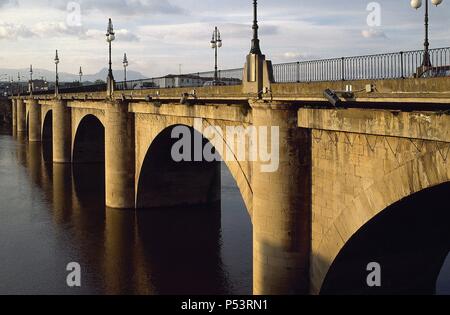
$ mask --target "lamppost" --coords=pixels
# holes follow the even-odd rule
[[[30,72],[30,85],[29,87],[30,93],[31,96],[33,92],[33,67],[34,66],[30,65],[29,74]]]
[[[125,52],[123,60],[124,74],[124,90],[128,89],[127,88],[127,68],[129,64],[128,62],[126,53]]]
[[[257,17],[257,0],[254,0],[253,3],[254,14],[253,27],[252,25],[253,33],[253,37],[252,42],[251,49],[250,53],[253,54],[258,55],[262,55],[262,53],[260,47],[260,42],[258,36],[258,29],[259,29]]]
[[[222,43],[221,36],[220,32],[217,26],[216,26],[212,36],[211,44],[211,48],[215,50],[215,65],[214,76],[214,80],[213,84],[216,85],[218,82],[218,49],[222,47]]]
[[[13,76],[10,76],[10,80],[11,86],[10,84],[11,94],[13,97],[14,93],[14,80]]]
[[[424,51],[424,55],[422,65],[422,67],[431,67],[432,65],[429,50],[429,4],[428,0],[425,0],[425,34]],[[419,9],[422,5],[422,0],[412,0],[411,3],[412,8],[417,9]],[[436,6],[440,5],[443,1],[444,0],[431,0],[432,4]]]
[[[109,96],[112,96],[112,94],[114,90],[114,79],[112,69],[112,59],[111,55],[112,51],[112,43],[115,39],[115,34],[111,18],[109,20],[106,36],[106,39],[109,45],[109,69],[107,81],[108,83],[108,88],[107,86]]]
[[[82,77],[83,75],[82,68],[80,65],[79,72],[79,81],[81,87],[82,85]]]
[[[58,69],[58,65],[60,61],[58,54],[58,50],[56,50],[56,53],[54,61],[55,62],[56,70],[55,90],[55,96],[57,96],[59,92],[59,78]]]
[[[17,75],[18,81],[18,95],[19,97],[22,92],[23,91],[21,81],[22,77],[25,81],[26,83],[26,77],[21,75],[19,71],[18,73],[18,77]]]

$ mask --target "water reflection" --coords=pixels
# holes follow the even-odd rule
[[[35,258],[25,251],[20,253],[23,265],[20,271],[38,285],[31,289],[26,281],[10,281],[7,287],[0,285],[0,293],[55,293],[70,294],[79,293],[126,294],[251,294],[251,224],[242,201],[228,205],[224,202],[207,206],[178,209],[163,209],[136,211],[105,209],[104,200],[104,165],[100,163],[67,165],[44,162],[45,155],[40,144],[27,143],[24,135],[16,134],[14,138],[0,135],[0,149],[13,152],[8,162],[10,169],[16,164],[10,175],[18,178],[18,182],[10,185],[11,191],[16,186],[26,187],[27,192],[13,198],[23,198],[27,205],[17,209],[17,216],[33,213],[33,217],[23,221],[19,218],[10,229],[19,227],[25,242],[32,243],[39,253]],[[71,260],[81,263],[83,275],[81,289],[70,289],[65,286],[65,267]],[[28,230],[27,224],[38,224],[44,235],[35,235],[32,229]],[[11,261],[0,273],[0,284],[5,277],[5,270],[16,270]],[[222,226],[222,222],[231,222],[235,220],[241,222],[233,226]],[[45,265],[34,266],[36,260],[46,261]],[[231,244],[239,244],[239,248],[229,248]],[[240,238],[229,242],[226,239],[234,239],[237,234]],[[36,268],[42,277],[35,277]],[[227,264],[223,260],[240,263]],[[0,242],[0,248],[3,253],[5,249]],[[0,193],[0,203],[5,196]],[[230,209],[223,219],[222,214]],[[0,222],[0,231],[4,228]],[[8,159],[1,155],[0,159]]]

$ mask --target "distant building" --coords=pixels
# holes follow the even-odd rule
[[[49,89],[49,84],[46,80],[41,79],[37,80],[29,81],[28,93],[29,92],[30,92],[31,85],[33,87],[33,91],[37,91],[35,92],[42,91],[48,91]]]
[[[133,85],[133,89],[163,88],[171,88],[194,87],[200,87],[204,86],[206,82],[211,82],[215,79],[211,76],[201,76],[193,74],[185,75],[174,75],[170,74],[163,77],[151,79],[135,81],[131,81],[126,84]],[[223,78],[218,80],[224,85],[233,85],[240,84],[243,82],[239,79],[229,78]]]
[[[168,88],[191,87],[197,87],[202,86],[204,81],[201,77],[193,75],[168,75],[160,79],[157,80],[161,80],[160,81],[158,85],[161,88]]]
[[[82,86],[82,85],[79,81],[76,81],[72,82],[63,82],[59,83],[59,87],[60,89],[69,88],[73,88]]]

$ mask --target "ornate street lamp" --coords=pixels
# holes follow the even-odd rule
[[[252,42],[251,49],[250,53],[253,54],[258,55],[262,55],[262,53],[260,47],[260,42],[258,36],[258,29],[259,29],[257,17],[257,0],[254,0],[253,3],[254,14],[253,27],[252,25],[253,33],[253,37]]]
[[[82,84],[82,77],[83,75],[82,68],[80,65],[79,72],[79,79],[80,87]]]
[[[424,51],[424,55],[422,65],[424,67],[431,67],[432,65],[429,50],[429,4],[428,0],[425,0],[425,34]],[[412,8],[417,9],[419,9],[422,5],[422,0],[412,0],[411,3]],[[444,0],[431,0],[432,4],[436,6],[440,5],[443,1]]]
[[[129,65],[126,53],[125,52],[123,60],[124,74],[124,90],[128,89],[127,88],[127,68]]]
[[[30,65],[29,74],[30,72],[30,85],[29,87],[30,93],[31,96],[33,92],[33,67],[34,66]]]
[[[58,65],[60,61],[58,54],[58,50],[56,50],[56,55],[54,60],[56,68],[56,72],[55,89],[55,96],[57,96],[59,92],[59,78],[58,69]]]
[[[218,80],[218,49],[222,47],[222,43],[220,31],[219,30],[216,26],[212,36],[211,44],[211,48],[215,50],[215,65],[214,76],[214,80],[213,85],[217,84]]]
[[[106,41],[108,42],[109,46],[109,68],[107,81],[108,83],[108,88],[107,86],[109,96],[113,96],[112,95],[114,88],[114,79],[112,69],[112,56],[111,58],[112,50],[112,43],[115,39],[115,34],[111,18],[109,20],[106,36]]]
[[[18,80],[18,95],[19,97],[22,91],[21,79],[22,77],[19,71],[18,73],[18,78],[17,76]]]

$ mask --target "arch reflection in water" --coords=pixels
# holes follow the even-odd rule
[[[248,259],[242,259],[242,251],[235,249],[226,253],[225,258],[238,266],[226,266],[223,262],[223,248],[221,202],[207,205],[176,208],[127,210],[104,209],[104,190],[102,184],[103,178],[102,169],[96,164],[78,164],[73,167],[75,199],[73,206],[72,222],[79,243],[84,245],[80,250],[86,254],[84,258],[90,262],[89,271],[97,286],[102,288],[103,293],[112,294],[212,294],[251,293],[251,228],[247,226],[245,231],[231,231],[235,236],[226,235],[228,238],[241,237],[244,233],[245,239],[235,239],[235,246],[243,246],[242,250],[247,250]],[[229,213],[226,221],[231,222],[236,213]],[[242,200],[239,210],[247,216]],[[230,273],[236,278],[230,279]]]
[[[37,144],[32,146],[25,144],[18,147],[17,155],[28,171],[33,183],[44,191],[44,195],[50,195],[51,206],[48,210],[52,215],[57,232],[54,236],[66,247],[66,251],[50,253],[65,261],[76,261],[81,264],[83,272],[83,285],[82,292],[114,294],[223,294],[230,293],[251,294],[251,224],[237,188],[226,167],[222,168],[223,185],[222,192],[225,201],[205,206],[143,210],[121,210],[105,209],[104,198],[104,164],[99,161],[95,163],[76,163],[72,165],[44,163],[42,153]],[[50,177],[50,186],[44,183],[43,177]],[[74,149],[79,155],[87,151]],[[221,205],[225,211],[223,216],[220,211]],[[59,293],[68,293],[64,288]],[[80,155],[80,161],[86,160]]]
[[[386,209],[360,229],[348,242],[341,251],[328,272],[321,293],[328,294],[435,294],[437,280],[445,260],[450,250],[450,233],[449,229],[450,215],[448,204],[448,197],[450,193],[450,183],[445,183],[410,196]],[[381,287],[370,288],[366,282],[367,275],[366,266],[373,261],[381,265]]]

